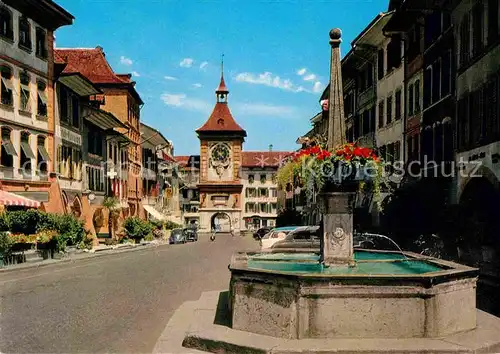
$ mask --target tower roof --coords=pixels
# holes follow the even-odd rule
[[[246,136],[246,131],[239,125],[235,121],[226,102],[217,102],[210,116],[203,126],[196,130],[197,133],[207,133],[211,132],[230,133],[238,133],[241,135]]]
[[[221,80],[219,85],[217,89],[216,90],[216,94],[223,93],[227,94],[229,91],[225,83],[224,78],[222,73],[221,78]]]
[[[217,101],[211,114],[203,126],[196,130],[198,134],[202,133],[214,134],[218,133],[236,135],[242,137],[246,137],[246,131],[241,126],[237,124],[232,115],[225,99],[229,91],[224,81],[223,72],[221,72],[221,78],[220,83],[216,90]]]

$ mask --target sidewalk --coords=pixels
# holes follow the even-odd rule
[[[167,246],[169,241],[158,242],[157,240],[152,242],[145,242],[138,244],[120,244],[113,246],[100,245],[89,251],[87,250],[70,249],[67,253],[62,254],[60,258],[43,260],[42,258],[18,264],[6,266],[0,268],[0,273],[37,268],[64,263],[104,256],[109,256],[129,252],[147,249],[151,248]]]

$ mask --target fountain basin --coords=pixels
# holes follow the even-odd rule
[[[356,267],[338,267],[322,268],[318,261],[319,254],[311,252],[284,253],[281,249],[279,253],[262,253],[242,252],[234,254],[231,261],[230,304],[232,328],[270,336],[295,339],[310,338],[431,338],[474,329],[476,325],[476,293],[477,269],[446,261],[430,258],[407,252],[403,255],[391,252],[355,250]]]

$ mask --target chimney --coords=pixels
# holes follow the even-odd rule
[[[269,152],[272,152],[273,146],[271,143],[269,146]]]

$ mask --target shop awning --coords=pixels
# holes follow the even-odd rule
[[[161,221],[166,220],[166,216],[165,216],[156,210],[153,206],[149,205],[143,205],[144,209],[155,219]]]
[[[124,124],[117,118],[112,114],[108,112],[93,107],[87,106],[85,109],[84,118],[88,121],[100,128],[104,130],[107,130],[115,128],[126,128],[125,124]]]
[[[0,205],[11,206],[20,206],[37,208],[40,207],[40,202],[20,196],[6,191],[0,190]]]
[[[64,85],[69,88],[77,94],[83,97],[96,95],[102,92],[90,81],[84,76],[79,73],[62,73],[58,80]]]

